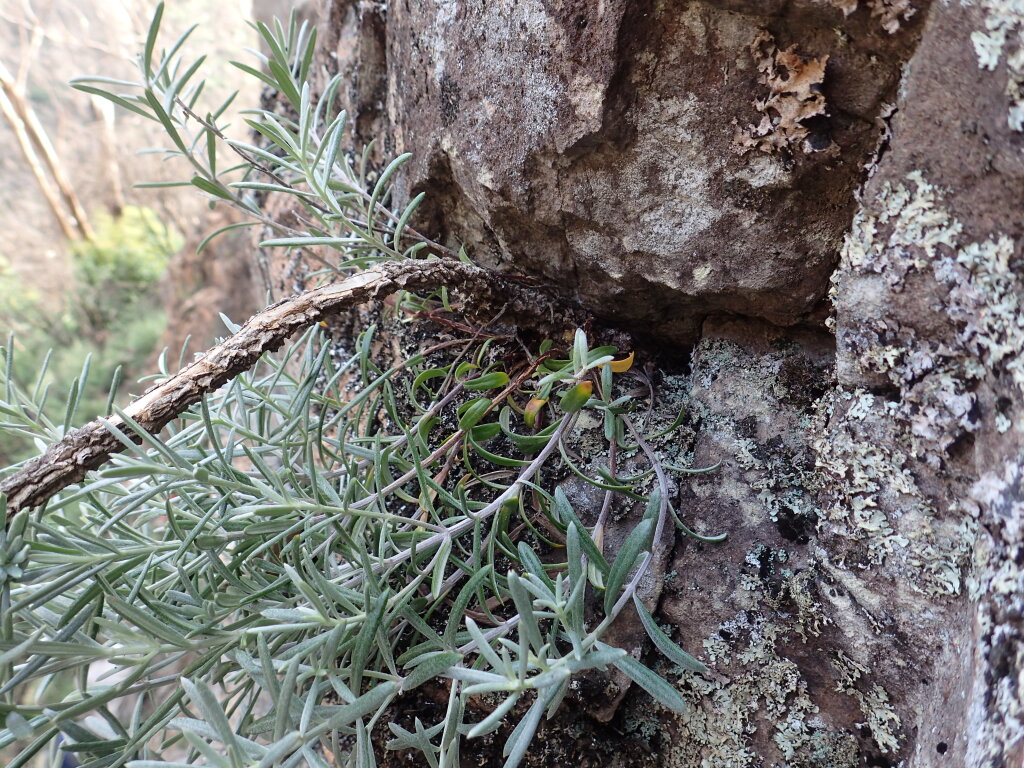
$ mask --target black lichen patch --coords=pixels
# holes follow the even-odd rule
[[[828,391],[832,383],[832,374],[828,368],[805,357],[794,355],[783,360],[778,374],[778,378],[784,393],[781,398],[784,403],[797,406],[807,413],[813,411],[815,402]]]
[[[800,545],[808,544],[814,531],[817,518],[816,514],[808,514],[781,504],[777,514],[776,526],[782,538]]]
[[[440,112],[442,125],[446,128],[450,127],[458,117],[461,98],[461,88],[449,75],[445,74],[440,77]]]

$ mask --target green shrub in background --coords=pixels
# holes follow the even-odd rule
[[[104,340],[119,319],[134,313],[139,301],[151,299],[154,287],[166,270],[170,256],[183,246],[183,238],[164,224],[153,209],[136,206],[125,206],[117,218],[104,213],[95,218],[95,239],[76,241],[71,247],[76,285],[73,306],[81,316],[79,328]]]
[[[37,287],[26,284],[21,277],[17,275],[9,259],[0,254],[0,317],[11,330],[20,333],[27,327],[37,321],[37,316],[40,309],[42,295]]]
[[[172,254],[182,247],[183,237],[163,223],[153,209],[127,205],[117,218],[105,213],[95,217],[95,239],[70,243],[74,283],[58,302],[15,274],[6,260],[0,261],[0,323],[14,333],[12,371],[15,381],[43,392],[50,386],[54,392],[43,400],[42,415],[57,424],[63,420],[69,388],[76,387],[80,415],[88,419],[108,413],[112,380],[138,376],[152,357],[166,323],[166,315],[154,302],[156,289]],[[35,452],[36,446],[24,436],[0,427],[0,461],[10,463]],[[40,372],[39,360],[48,360]],[[83,364],[88,375],[83,379]]]

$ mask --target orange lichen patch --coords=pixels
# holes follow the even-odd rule
[[[806,122],[812,118],[826,116],[827,112],[823,86],[828,56],[806,57],[796,53],[796,44],[780,51],[769,31],[761,30],[750,47],[760,74],[759,81],[769,88],[769,96],[753,101],[755,109],[763,116],[758,125],[750,125],[745,129],[737,129],[733,144],[738,152],[745,153],[753,149],[769,153],[800,146],[805,154],[829,149],[833,144],[828,136],[812,132]]]

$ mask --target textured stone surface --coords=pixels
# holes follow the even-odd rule
[[[1016,766],[1024,757],[1024,576],[1021,401],[1024,394],[1022,283],[1024,184],[1024,142],[1006,119],[1011,68],[990,74],[978,65],[973,39],[993,26],[992,9],[935,5],[905,79],[887,150],[864,189],[833,280],[836,378],[813,392],[796,390],[788,403],[765,394],[791,391],[772,370],[780,351],[764,349],[755,327],[708,325],[694,355],[691,398],[701,419],[698,446],[725,462],[719,483],[693,486],[703,518],[725,517],[753,572],[728,566],[741,552],[707,553],[678,561],[690,578],[689,591],[662,599],[662,616],[676,620],[688,637],[699,637],[725,679],[681,681],[694,694],[692,715],[657,720],[678,734],[665,745],[666,765],[757,765]],[[809,539],[779,542],[770,520],[816,521],[796,529]],[[793,398],[808,407],[806,420],[793,419]],[[816,360],[804,343],[794,359]],[[798,342],[791,330],[780,344]]]
[[[692,341],[705,314],[726,310],[789,325],[807,316],[821,300],[853,210],[853,193],[878,140],[884,103],[894,99],[898,73],[917,36],[912,26],[889,34],[866,7],[845,18],[839,9],[819,2],[546,2],[527,0],[506,3],[394,2],[387,6],[335,0],[327,14],[328,67],[345,73],[357,145],[377,137],[383,157],[406,150],[415,153],[399,188],[399,199],[429,189],[425,225],[443,238],[465,242],[478,261],[545,276],[606,317],[649,335]],[[744,132],[755,133],[764,150],[750,147]]]
[[[1013,103],[1005,85],[1013,70],[1002,64],[992,74],[978,65],[975,40],[1002,23],[993,3],[985,7],[935,6],[904,86],[889,151],[866,188],[833,283],[839,388],[831,396],[820,458],[831,477],[826,547],[864,562],[858,582],[887,600],[880,606],[896,628],[929,611],[959,611],[945,632],[925,637],[938,648],[958,648],[944,664],[935,664],[915,703],[917,741],[906,751],[913,765],[943,764],[977,766],[1017,766],[1024,757],[1024,555],[1020,480],[1024,434],[1021,405],[1024,388],[1021,260],[1024,256],[1024,139],[1005,118]]]
[[[723,546],[678,539],[668,559],[658,616],[676,639],[710,666],[708,676],[660,666],[691,704],[683,715],[672,715],[632,690],[607,726],[589,723],[577,707],[544,727],[526,765],[696,766],[851,768],[855,766],[1009,768],[1024,760],[1024,302],[1024,135],[1018,129],[1024,22],[1015,0],[988,0],[972,5],[887,0],[656,2],[393,2],[388,5],[333,0],[324,6],[322,73],[343,72],[358,145],[378,137],[377,162],[405,150],[416,152],[400,194],[429,191],[422,225],[486,263],[544,276],[624,327],[683,345],[659,347],[674,374],[653,373],[659,408],[652,418],[669,421],[685,401],[688,421],[655,448],[674,464],[723,463],[720,471],[680,480],[676,503],[687,521],[701,533],[730,532]],[[467,746],[469,764],[486,764],[494,744]]]
[[[859,626],[829,604],[837,593],[816,538],[819,510],[815,493],[819,480],[810,435],[814,400],[831,386],[832,342],[826,332],[792,334],[754,322],[716,319],[706,322],[692,360],[688,411],[695,438],[694,465],[723,464],[719,470],[684,481],[679,504],[689,523],[705,534],[728,530],[729,540],[718,546],[682,539],[677,546],[660,615],[678,630],[681,643],[697,650],[714,672],[707,676],[685,673],[676,678],[690,706],[680,717],[662,713],[638,696],[623,721],[635,730],[654,717],[662,734],[654,745],[668,766],[729,765],[854,766],[883,755],[873,733],[857,727],[865,718],[858,694],[871,691],[871,683],[849,681],[844,665],[856,658]]]

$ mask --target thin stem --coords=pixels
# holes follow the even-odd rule
[[[651,447],[627,416],[623,416],[624,421],[650,462],[658,480],[660,492],[658,516],[650,550],[646,553],[641,564],[606,618],[606,622],[613,621],[632,598],[649,567],[654,557],[655,550],[659,546],[668,517],[668,501],[669,487],[668,480],[659,460]]]
[[[415,547],[411,547],[375,563],[373,569],[375,573],[383,573],[408,560],[416,553],[428,552],[442,543],[447,538],[454,538],[470,530],[480,521],[485,520],[494,515],[508,499],[513,498],[524,484],[533,477],[546,462],[556,447],[559,439],[576,421],[576,414],[563,420],[552,434],[551,438],[534,460],[523,470],[512,484],[501,494],[477,513],[467,512],[464,519],[453,525],[446,531],[429,537]],[[351,589],[363,584],[365,577],[360,568],[353,567],[346,573],[339,574],[339,578],[350,577],[342,586]]]

